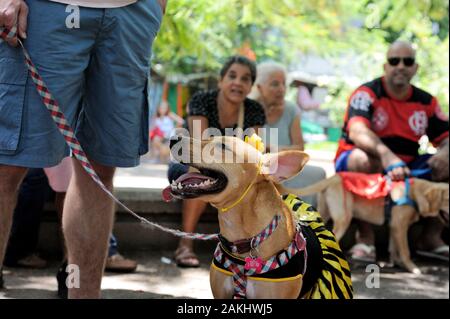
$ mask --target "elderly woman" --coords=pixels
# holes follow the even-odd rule
[[[304,143],[301,128],[301,121],[299,108],[293,103],[285,100],[286,88],[286,70],[281,64],[273,62],[266,62],[258,65],[257,70],[258,75],[250,97],[258,101],[264,108],[266,119],[264,134],[261,134],[266,145],[267,151],[277,151],[293,149],[298,150],[304,150]],[[291,188],[300,188],[314,183],[326,177],[325,170],[317,166],[306,165],[302,172],[297,176],[292,179],[285,182],[284,186]],[[315,197],[305,197],[306,201],[315,205],[316,202]],[[274,136],[269,132],[276,129],[278,134]]]
[[[235,129],[239,127],[244,130],[252,128],[256,130],[265,124],[265,116],[264,111],[260,104],[246,97],[251,92],[256,76],[256,64],[243,56],[232,56],[226,61],[221,70],[218,90],[200,92],[194,95],[188,104],[189,113],[188,122],[191,135],[194,131],[194,123],[200,123],[200,133],[209,128],[216,128],[225,136],[227,128]],[[207,204],[197,199],[183,200],[182,213],[182,230],[188,232],[194,232],[200,217],[205,210]],[[184,238],[180,240],[178,248],[175,253],[175,260],[178,266],[185,267],[195,267],[199,265],[199,261],[193,250],[193,241]],[[170,163],[168,173],[170,182],[188,171],[188,167],[178,163]]]

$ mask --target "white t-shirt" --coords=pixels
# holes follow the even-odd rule
[[[86,7],[99,8],[113,8],[126,6],[133,3],[137,2],[137,0],[111,0],[107,1],[103,0],[50,0],[50,1],[62,3],[66,4],[75,5]]]

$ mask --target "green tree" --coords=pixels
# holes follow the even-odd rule
[[[393,40],[402,39],[412,41],[417,47],[418,53],[419,71],[414,81],[419,86],[437,96],[444,110],[448,112],[449,99],[448,60],[449,45],[448,8],[448,0],[368,0],[364,1],[344,0],[170,0],[161,30],[155,43],[155,62],[163,65],[165,73],[191,73],[217,70],[226,57],[236,53],[245,43],[249,43],[256,54],[258,61],[273,59],[289,65],[298,57],[298,53],[309,53],[323,57],[335,65],[337,70],[352,71],[358,81],[347,81],[345,72],[338,74],[338,79],[329,85],[330,94],[324,106],[332,110],[332,117],[336,123],[341,123],[343,110],[348,96],[358,83],[363,83],[381,74],[387,47]]]

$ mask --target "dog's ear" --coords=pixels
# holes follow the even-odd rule
[[[309,159],[309,155],[303,152],[299,151],[289,150],[291,151],[284,151],[277,153],[268,153],[263,155],[262,160],[262,164],[261,173],[266,176],[271,180],[276,183],[280,183],[296,175],[301,172],[306,163]]]

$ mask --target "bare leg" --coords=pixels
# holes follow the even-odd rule
[[[159,153],[160,151],[159,157],[160,155],[160,162],[163,163],[168,163],[168,162],[170,158],[170,149],[168,144],[166,143],[162,143],[160,146]]]
[[[206,208],[207,204],[204,202],[196,199],[183,200],[182,217],[182,227],[183,231],[188,232],[194,232],[198,223],[200,217]],[[182,250],[183,248],[187,248],[191,253],[193,250],[193,241],[189,239],[181,238],[179,242],[178,248],[176,254]],[[197,265],[198,261],[194,254],[192,257],[183,258],[186,264],[190,264]]]
[[[112,230],[114,211],[114,202],[91,178],[80,165],[77,160],[73,159],[74,172],[67,192],[63,215],[63,228],[68,254],[68,263],[80,266],[80,288],[69,289],[69,298],[100,298],[101,281],[107,254],[109,236]],[[115,168],[92,163],[95,170],[107,188],[111,191]]]
[[[27,168],[8,166],[0,165],[0,237],[0,269],[3,264],[4,256],[10,233],[12,222],[12,216],[17,200],[17,193],[20,185],[27,172]]]
[[[65,198],[66,194],[65,192],[57,192],[55,195],[55,208],[57,213],[59,225],[58,231],[59,230],[60,241],[63,254],[63,261],[67,260],[67,252],[66,245],[64,237],[64,234],[62,230],[63,211]]]
[[[161,156],[161,152],[162,142],[160,137],[159,136],[155,136],[152,142],[152,147],[151,156],[156,159],[159,159],[160,161]]]

